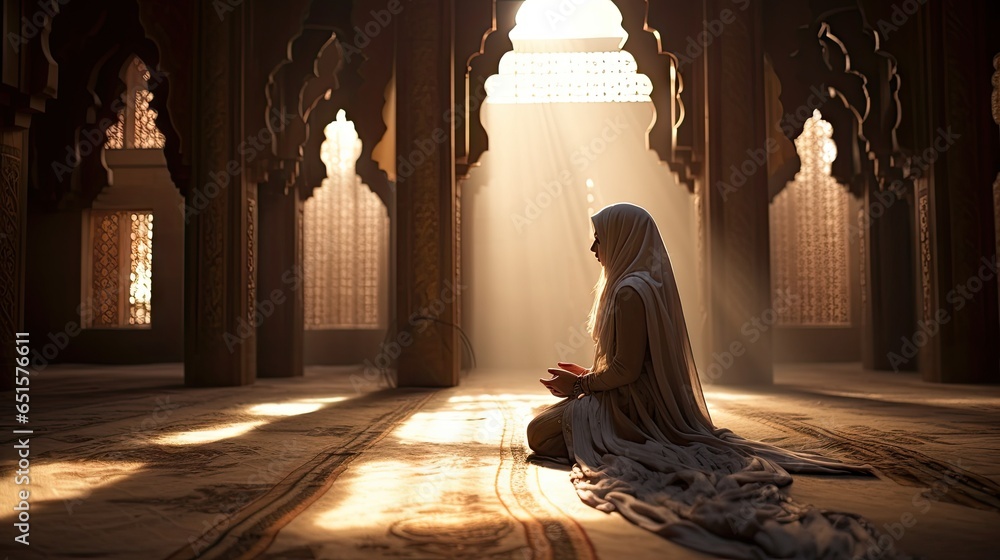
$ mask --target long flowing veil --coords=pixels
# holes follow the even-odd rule
[[[566,438],[576,462],[571,478],[582,501],[603,511],[618,511],[635,524],[697,550],[729,558],[906,558],[892,547],[879,547],[881,534],[860,515],[827,511],[793,502],[782,489],[792,483],[791,472],[871,474],[870,466],[848,464],[814,454],[784,450],[764,443],[747,440],[713,425],[705,402],[670,261],[655,224],[645,209],[629,204],[615,204],[594,215],[593,222],[601,246],[604,274],[592,321],[597,348],[594,370],[606,363],[608,349],[614,347],[613,303],[619,290],[628,285],[638,293],[643,302],[649,342],[648,360],[638,381],[611,391],[598,392],[570,403],[565,410]],[[639,433],[642,437],[621,437]]]

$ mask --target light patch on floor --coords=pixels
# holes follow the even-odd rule
[[[49,429],[32,437],[32,552],[39,558],[73,555],[122,560],[134,558],[192,558],[201,553],[224,557],[245,546],[263,559],[419,557],[482,558],[708,558],[634,527],[617,514],[605,514],[582,504],[564,471],[525,463],[524,427],[540,407],[557,401],[538,384],[539,372],[479,371],[464,377],[461,386],[431,393],[408,390],[354,393],[348,372],[326,372],[295,380],[260,380],[252,387],[191,391],[178,386],[184,374],[179,366],[108,369],[50,368],[38,383],[38,413]],[[889,544],[931,559],[992,558],[995,527],[1000,526],[1000,387],[933,386],[902,375],[862,372],[854,366],[798,366],[778,369],[775,387],[707,387],[706,396],[715,425],[784,447],[881,462],[882,478],[796,475],[789,492],[794,499],[828,509],[861,513],[889,536]],[[0,498],[13,501],[15,462],[3,462]],[[111,385],[129,389],[113,396],[94,389]],[[10,523],[13,515],[3,510],[0,519]]]

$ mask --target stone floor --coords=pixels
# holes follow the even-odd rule
[[[15,486],[14,436],[3,433],[0,469],[0,555],[12,558],[452,558],[707,558],[635,527],[616,514],[607,515],[583,505],[575,495],[565,471],[525,463],[524,425],[537,408],[553,400],[537,383],[538,371],[473,371],[458,387],[446,390],[390,389],[350,368],[311,368],[304,379],[260,380],[255,386],[233,389],[185,389],[179,364],[135,367],[54,366],[35,374],[31,388],[30,547],[14,543]],[[881,478],[796,476],[791,497],[828,509],[862,513],[892,537],[887,544],[927,558],[994,558],[1000,507],[1000,386],[929,386],[911,375],[864,372],[855,365],[797,365],[778,368],[775,387],[759,390],[706,387],[706,395],[716,424],[748,437],[795,449],[809,449],[878,467]]]

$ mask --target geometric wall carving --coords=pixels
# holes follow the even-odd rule
[[[849,228],[849,203],[847,190],[831,176],[830,168],[837,155],[832,126],[821,118],[819,110],[805,123],[802,134],[794,141],[802,164],[793,181],[773,199],[770,209],[772,283],[772,300],[790,302],[776,309],[780,325],[850,326]]]

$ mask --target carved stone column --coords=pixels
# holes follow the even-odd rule
[[[58,5],[45,6],[19,2],[4,2],[5,15],[2,24],[3,36],[8,39],[0,50],[2,69],[0,73],[0,367],[5,372],[0,378],[0,391],[13,389],[15,377],[13,373],[18,355],[15,349],[16,334],[24,331],[25,276],[28,193],[28,140],[32,117],[45,111],[47,101],[56,97],[58,69],[51,55],[49,40],[53,18],[61,9]],[[21,37],[21,15],[30,7],[34,15],[29,15],[38,31],[33,36]],[[28,346],[37,353],[46,342],[45,333],[33,332]],[[43,254],[32,258],[46,258]]]
[[[396,287],[397,300],[396,341],[401,349],[397,364],[399,386],[455,386],[459,380],[461,348],[458,335],[457,231],[454,127],[445,119],[454,106],[454,57],[453,52],[454,0],[426,0],[407,4],[398,17],[396,57],[397,79],[397,98],[401,100],[397,114],[397,159],[412,166],[412,172],[400,165],[396,188],[397,214],[396,242],[397,250]]]
[[[914,159],[929,163],[925,177],[928,201],[917,209],[927,213],[928,230],[921,251],[928,255],[926,265],[929,269],[917,294],[925,294],[918,306],[920,326],[907,340],[901,341],[902,348],[919,351],[919,368],[925,381],[951,383],[994,383],[1000,381],[1000,318],[998,314],[998,298],[994,198],[991,186],[997,175],[996,153],[1000,152],[1000,143],[991,112],[991,88],[981,87],[991,81],[993,54],[1000,50],[1000,38],[981,22],[997,20],[997,5],[945,0],[925,6],[930,23],[923,52],[932,53],[924,61],[928,87],[920,89],[920,107],[928,116]]]
[[[24,131],[4,129],[0,134],[0,343],[0,363],[9,374],[0,376],[0,391],[13,389],[15,376],[12,374],[17,356],[15,349],[16,333],[23,330],[24,278],[27,182],[23,167]],[[30,340],[30,344],[43,343],[43,333],[33,333],[34,340]]]
[[[696,62],[707,67],[706,100],[711,121],[707,142],[707,186],[705,193],[708,230],[709,295],[707,304],[711,323],[708,361],[701,364],[701,376],[706,382],[725,384],[768,384],[772,382],[772,335],[776,317],[771,305],[766,116],[764,89],[764,61],[760,27],[761,3],[750,3],[746,10],[737,10],[728,0],[709,0],[706,4],[706,17],[715,18],[724,13],[728,26],[706,49],[703,59]]]
[[[1000,126],[1000,54],[996,54],[993,59],[994,73],[992,77],[993,92],[991,105],[994,122]],[[1000,256],[1000,173],[998,173],[993,185],[994,215],[996,243],[996,254]],[[1000,283],[998,283],[998,290],[1000,290]]]
[[[259,189],[260,205],[259,229],[261,233],[259,242],[260,262],[258,273],[258,301],[263,320],[257,330],[259,351],[257,360],[258,378],[304,376],[303,360],[304,316],[302,221],[304,207],[297,188],[284,189],[285,179],[281,173],[272,172],[270,181]]]
[[[247,179],[247,167],[259,149],[250,147],[246,139],[263,143],[262,131],[245,131],[243,112],[246,10],[240,9],[219,15],[211,3],[200,3],[197,14],[199,34],[194,69],[194,128],[193,181],[186,200],[185,305],[185,383],[189,386],[233,386],[250,384],[254,381],[256,368],[256,219],[256,185]]]

